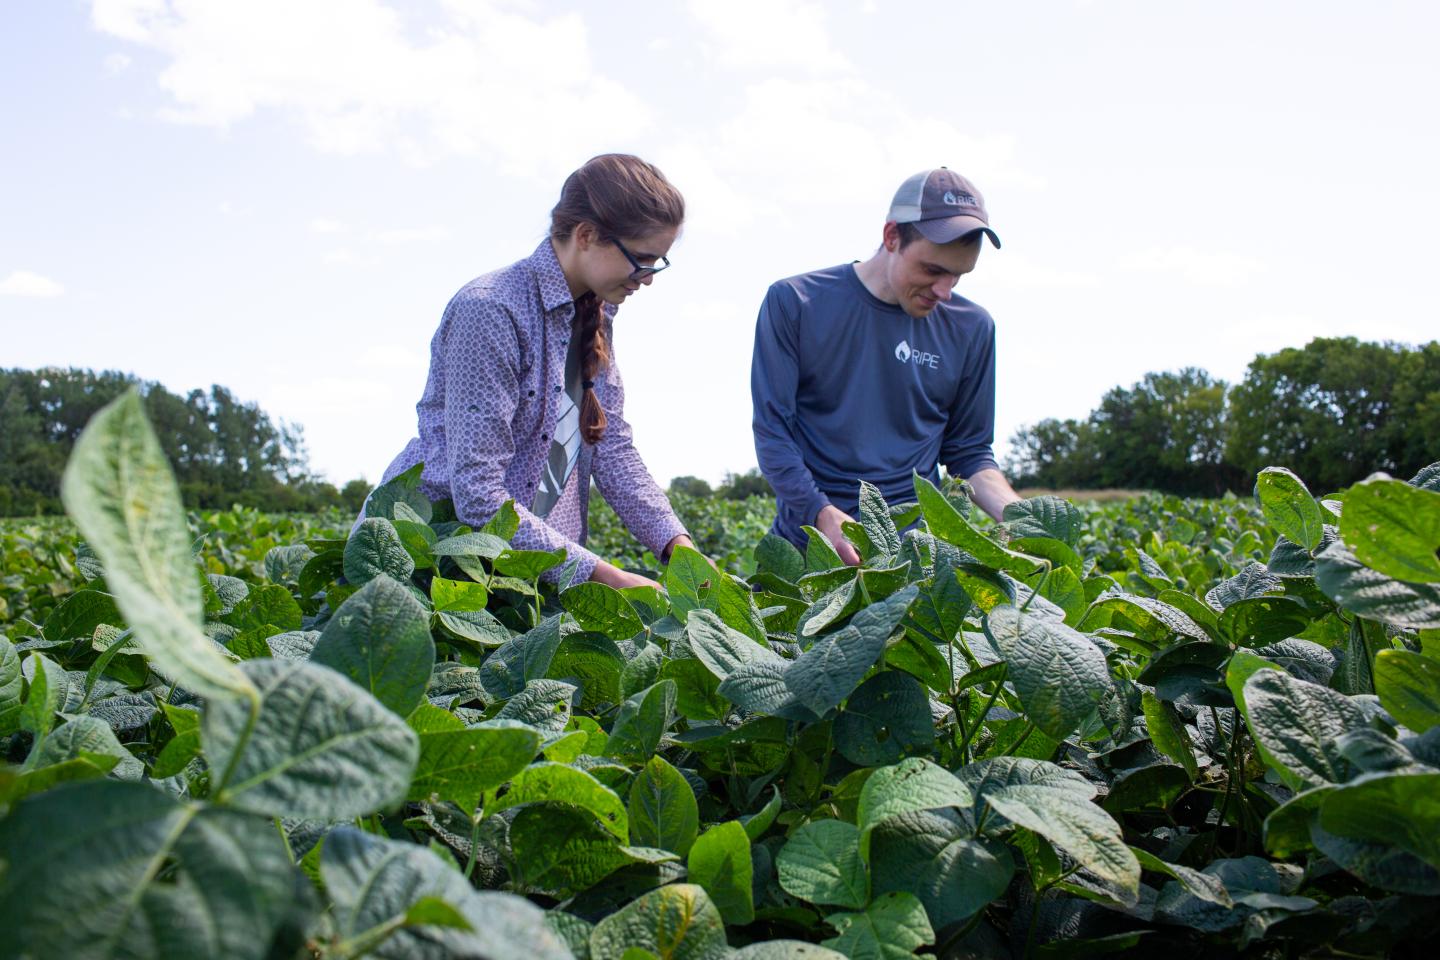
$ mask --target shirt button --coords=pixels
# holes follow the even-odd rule
[[[562,385],[556,384],[554,388],[555,393],[560,393],[563,389]]]
[[[535,396],[536,392],[535,390],[529,390],[528,392],[528,396],[533,397]]]
[[[544,433],[541,434],[541,439],[543,440],[547,440],[548,438],[548,434]]]

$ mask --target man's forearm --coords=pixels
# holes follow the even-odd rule
[[[985,468],[966,478],[974,493],[974,499],[981,509],[997,521],[1002,519],[1004,509],[1008,504],[1022,499],[1013,489],[1006,478],[998,469]]]

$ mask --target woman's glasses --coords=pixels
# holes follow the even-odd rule
[[[658,257],[654,265],[644,266],[635,258],[617,238],[610,239],[627,259],[633,268],[629,279],[638,281],[649,277],[668,268],[670,264],[667,257],[663,256]]]

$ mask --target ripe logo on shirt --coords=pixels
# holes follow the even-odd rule
[[[896,345],[894,352],[896,359],[905,364],[911,363],[937,370],[941,359],[940,355],[921,350],[911,348],[907,341],[903,340]]]

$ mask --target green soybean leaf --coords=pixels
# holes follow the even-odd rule
[[[931,713],[929,697],[919,682],[907,674],[897,671],[882,671],[863,683],[850,698],[833,725],[836,749],[848,760],[860,766],[880,766],[895,763],[907,756],[931,752],[934,744],[934,720]]]
[[[12,643],[4,637],[0,637],[0,736],[6,736],[18,729],[22,705],[23,680],[19,658]]]
[[[855,960],[903,960],[912,956],[919,947],[934,941],[934,933],[922,903],[913,895],[903,892],[893,892],[878,897],[862,912],[831,914],[826,921],[838,931],[837,936],[822,942],[822,946],[830,947]]]
[[[343,674],[401,717],[407,716],[423,698],[435,663],[435,649],[428,625],[428,614],[404,586],[381,572],[343,603],[327,624],[309,659]]]
[[[1301,479],[1288,469],[1272,466],[1264,469],[1257,475],[1255,494],[1267,522],[1278,532],[1293,542],[1301,545],[1307,550],[1314,550],[1320,543],[1323,525],[1320,507]]]
[[[1172,704],[1160,700],[1152,693],[1147,691],[1142,694],[1142,708],[1146,721],[1146,728],[1156,749],[1163,755],[1181,764],[1192,782],[1198,775],[1198,764],[1192,744],[1183,721]]]
[[[548,672],[551,661],[562,640],[560,616],[551,616],[531,630],[504,643],[486,658],[481,667],[481,682],[486,693],[496,699],[507,699],[515,696],[523,690],[527,682],[544,678]]]
[[[699,820],[698,805],[690,784],[674,767],[661,757],[653,756],[633,779],[628,796],[629,838],[632,845],[652,847],[671,851],[683,856],[688,854],[697,836]]]
[[[564,638],[555,653],[548,672],[551,677],[575,683],[581,692],[581,709],[593,712],[602,705],[621,701],[621,674],[627,663],[623,653],[614,641],[602,634],[578,633]]]
[[[1421,583],[1398,580],[1362,564],[1351,551],[1343,540],[1337,540],[1316,555],[1315,583],[1323,593],[1344,609],[1359,616],[1407,629],[1440,628],[1440,586],[1430,583]]]
[[[303,619],[302,611],[287,588],[273,584],[262,584],[250,588],[245,596],[224,619],[239,630],[247,630],[272,627],[275,633],[301,629]]]
[[[718,679],[723,680],[742,665],[759,661],[780,664],[785,661],[767,646],[756,642],[748,636],[728,626],[714,612],[707,610],[695,610],[687,621],[685,629],[691,651]]]
[[[1242,694],[1248,728],[1267,760],[1286,783],[1296,790],[1346,780],[1346,764],[1334,741],[1347,731],[1365,726],[1364,714],[1349,698],[1328,688],[1297,679],[1278,669],[1261,669],[1252,674],[1244,683]]]
[[[1054,495],[1044,495],[1010,503],[1003,509],[1003,520],[1012,537],[1019,538],[1049,537],[1063,542],[1072,547],[1077,545],[1083,530],[1083,518],[1079,510],[1068,500]]]
[[[27,696],[17,718],[20,728],[34,734],[37,739],[47,734],[53,726],[55,715],[65,704],[68,681],[65,670],[41,653],[35,650],[29,657],[32,671]]]
[[[866,780],[859,799],[857,822],[860,828],[860,847],[862,858],[869,859],[868,834],[887,818],[910,811],[954,807],[965,808],[970,806],[973,799],[970,789],[953,774],[926,759],[910,758],[893,766],[880,768]]]
[[[870,836],[874,894],[878,895],[898,891],[910,892],[922,902],[933,927],[939,929],[968,919],[1004,894],[1015,872],[1015,862],[1008,848],[999,841],[972,837],[973,829],[956,810],[943,809],[909,812],[886,820]]]
[[[823,715],[847,697],[868,671],[883,655],[886,642],[918,595],[918,588],[911,585],[888,598],[866,607],[854,615],[847,626],[818,640],[806,653],[789,665],[785,675],[786,684],[798,700],[818,715]]]
[[[420,754],[406,798],[412,801],[436,802],[451,801],[470,813],[475,810],[483,793],[502,785],[524,769],[540,750],[541,733],[533,728],[516,725],[482,727],[424,733],[419,735]]]
[[[882,558],[893,558],[900,550],[900,537],[889,511],[889,507],[878,488],[865,481],[861,481],[859,487],[859,521],[875,552]]]
[[[644,631],[644,624],[629,601],[618,591],[604,584],[592,581],[586,581],[573,586],[560,593],[561,604],[585,630],[602,633],[616,640],[627,640]]]
[[[740,821],[744,826],[747,834],[752,842],[758,841],[763,834],[774,822],[781,808],[782,800],[779,790],[772,785],[772,795],[763,808],[755,814],[741,817]]]
[[[544,911],[514,894],[475,890],[463,876],[424,846],[375,836],[344,825],[326,834],[320,853],[320,867],[326,891],[334,903],[333,915],[340,935],[355,947],[369,947],[365,955],[395,960],[440,960],[447,957],[532,956],[555,960],[571,956],[558,937],[544,922]]]
[[[572,716],[572,705],[577,689],[574,685],[556,680],[542,679],[528,682],[520,693],[510,699],[495,716],[496,720],[514,720],[537,728],[547,735],[557,735],[564,732]]]
[[[776,534],[766,533],[754,549],[757,571],[773,574],[792,584],[798,581],[806,572],[805,558],[793,544]]]
[[[140,647],[158,670],[196,693],[212,697],[240,694],[253,697],[256,692],[235,664],[200,630],[203,602],[178,488],[157,439],[145,417],[139,393],[132,389],[97,413],[75,443],[62,480],[62,499],[86,542],[103,563],[107,585]]]
[[[795,831],[778,854],[775,863],[780,886],[789,894],[814,904],[839,906],[860,910],[869,902],[869,878],[859,850],[860,829],[853,824],[831,819],[810,821]]]
[[[418,737],[400,718],[342,675],[314,663],[272,660],[248,660],[239,668],[260,693],[253,715],[249,700],[226,699],[209,703],[201,726],[205,757],[215,772],[215,801],[266,815],[316,819],[335,819],[364,815],[403,800],[418,758]]]
[[[1440,582],[1440,494],[1389,478],[1368,480],[1355,485],[1348,491],[1339,525],[1341,537],[1365,566],[1394,579],[1418,583]]]
[[[909,621],[923,630],[932,643],[949,644],[960,631],[971,604],[970,597],[961,587],[955,573],[954,558],[947,552],[941,552],[936,558],[934,575],[930,582],[921,585],[919,595],[909,612]]]
[[[511,807],[538,802],[564,803],[589,811],[601,826],[614,835],[619,842],[625,842],[632,834],[624,804],[616,793],[587,772],[561,763],[539,762],[523,768],[510,779],[510,785],[504,795],[493,801],[487,801],[485,809],[487,816]],[[659,846],[635,840],[636,846]]]
[[[370,517],[363,520],[349,538],[344,549],[344,575],[351,584],[362,585],[382,573],[398,581],[408,581],[415,570],[415,565],[390,519]]]
[[[809,525],[802,527],[807,536],[807,545],[805,555],[805,567],[807,572],[829,571],[842,566],[843,562],[828,537],[816,528]]]
[[[1135,904],[1139,892],[1140,864],[1124,841],[1120,825],[1108,814],[1092,803],[1067,790],[1037,785],[1019,784],[1000,788],[987,795],[987,803],[1005,818],[1038,834],[1072,857],[1103,882],[1125,903]]]
[[[471,612],[485,609],[488,598],[488,592],[483,584],[471,581],[452,580],[436,576],[431,581],[431,599],[436,612]]]
[[[520,550],[509,548],[495,558],[494,565],[497,573],[525,580],[534,580],[542,574],[564,562],[567,553],[564,547],[551,551]]]
[[[638,862],[654,862],[658,859],[674,859],[662,854],[659,858],[653,852],[622,846],[612,832],[598,822],[589,811],[559,803],[541,802],[520,807],[510,826],[509,834],[517,880],[525,889],[556,897],[570,896],[588,888],[621,867]]]
[[[55,642],[91,637],[99,625],[106,624],[117,625],[124,622],[112,596],[99,590],[88,589],[79,591],[65,598],[45,619],[42,629],[42,638]]]
[[[156,758],[150,774],[152,778],[163,779],[180,773],[201,750],[201,736],[200,732],[201,716],[198,711],[174,706],[161,700],[160,705],[175,733]]]
[[[1382,705],[1394,717],[1406,726],[1421,734],[1440,723],[1440,662],[1411,651],[1385,648],[1376,654],[1374,662],[1374,684]]]
[[[791,940],[770,940],[751,944],[741,948],[730,954],[731,960],[846,960],[845,955],[821,946],[806,942]]]
[[[608,756],[646,760],[656,751],[664,734],[675,718],[676,684],[667,680],[659,682],[624,701],[611,728],[606,750]]]
[[[916,473],[913,479],[915,491],[929,529],[934,536],[964,550],[981,563],[997,570],[1005,570],[1021,578],[1043,570],[1046,566],[1040,561],[1000,546],[989,539],[969,523],[930,481]]]
[[[36,743],[21,769],[26,772],[76,759],[95,760],[100,757],[115,758],[116,764],[110,769],[115,777],[125,780],[138,780],[144,773],[143,765],[120,743],[111,727],[103,721],[93,716],[79,716],[71,719],[51,731]]]
[[[722,960],[730,955],[721,914],[702,887],[689,883],[677,883],[663,886],[644,895],[599,922],[592,933],[589,946],[592,960],[622,960],[626,948],[637,947],[650,951],[663,960]]]
[[[507,541],[489,532],[472,532],[441,539],[431,546],[431,553],[436,557],[445,557],[466,558],[481,557],[492,560],[508,549]]]
[[[752,862],[749,839],[742,825],[732,819],[710,828],[696,839],[687,856],[687,878],[705,889],[726,923],[745,924],[754,920]]]
[[[14,956],[135,958],[168,956],[264,958],[294,896],[293,869],[282,840],[269,820],[229,810],[184,803],[146,784],[95,779],[21,801],[0,824],[0,860],[9,866],[0,876],[0,916],[6,917],[5,952]]]
[[[1440,869],[1440,773],[1368,773],[1325,795],[1320,806],[1320,823],[1324,830],[1341,837],[1398,847],[1414,855],[1436,869]]]
[[[1012,606],[1000,604],[987,614],[986,631],[1009,666],[1008,677],[1014,685],[1028,716],[1041,731],[1058,740],[1068,737],[1095,709],[1113,687],[1103,652],[1083,634],[1058,622],[1027,614]]]

